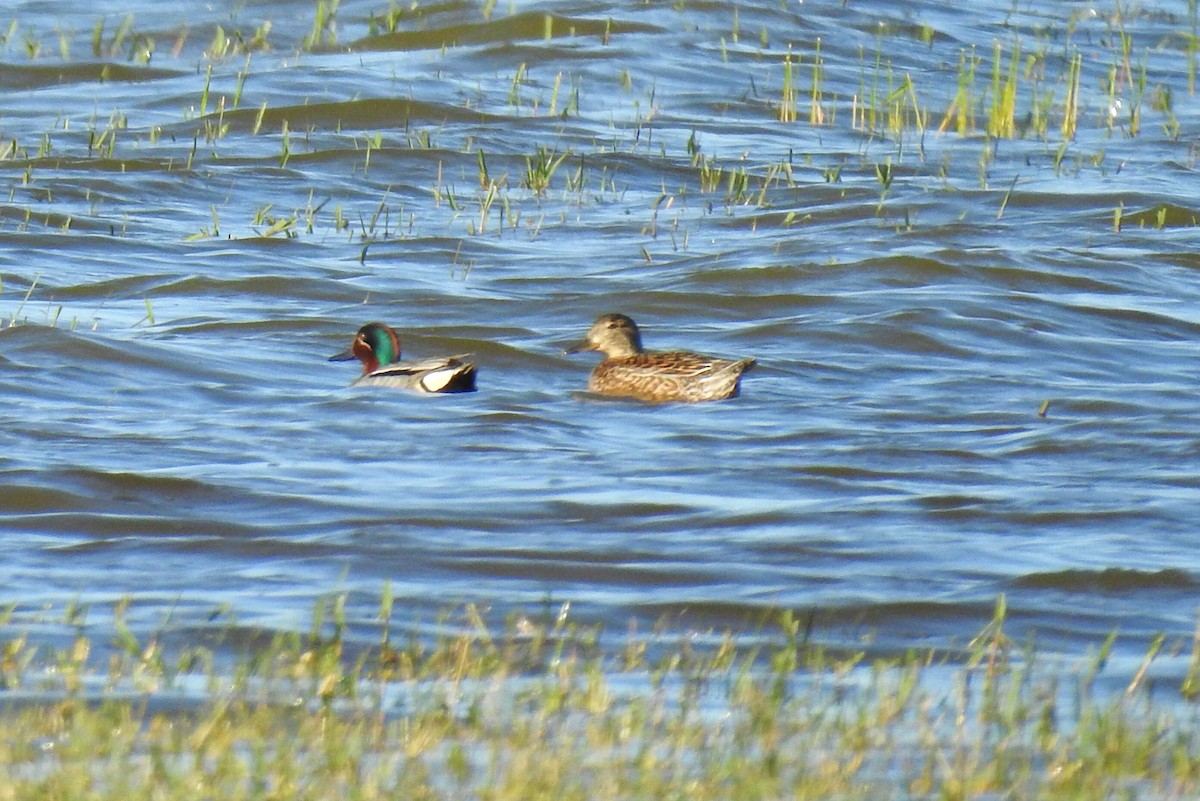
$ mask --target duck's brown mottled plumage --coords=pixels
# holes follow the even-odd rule
[[[606,357],[593,371],[589,380],[589,389],[594,392],[655,402],[679,401],[692,402],[725,399],[738,395],[741,376],[755,364],[754,358],[735,360],[717,358],[684,351],[645,352],[642,347],[640,333],[633,319],[621,314],[605,314],[598,318],[582,341],[567,349],[568,354],[590,349],[602,352]]]

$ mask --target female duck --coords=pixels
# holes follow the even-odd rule
[[[374,321],[359,329],[349,350],[330,357],[329,361],[344,361],[357,359],[363,364],[363,373],[351,386],[369,385],[402,388],[427,393],[450,393],[475,391],[476,365],[463,361],[469,354],[427,359],[418,361],[400,361],[400,344],[394,329],[384,324]]]
[[[622,314],[604,314],[597,319],[583,340],[567,349],[567,354],[588,350],[601,351],[606,358],[591,373],[588,389],[606,395],[627,397],[654,402],[676,401],[693,402],[730,398],[738,394],[741,376],[755,364],[755,359],[728,360],[683,351],[645,352],[642,346],[640,332],[632,319]]]

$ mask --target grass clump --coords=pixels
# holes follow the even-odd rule
[[[572,155],[570,149],[560,154],[543,147],[539,147],[533,156],[526,156],[526,171],[521,185],[542,197],[549,188],[554,174],[564,161]]]
[[[192,643],[169,649],[162,633],[140,640],[124,621],[126,605],[119,605],[108,646],[89,639],[78,608],[69,613],[78,632],[65,647],[40,648],[10,623],[0,653],[0,675],[7,690],[0,717],[6,736],[0,740],[1,799],[151,798],[249,798],[589,798],[802,798],[887,799],[1191,797],[1200,791],[1200,750],[1195,715],[1180,702],[1153,701],[1142,681],[1163,643],[1158,640],[1125,690],[1106,696],[1094,688],[1114,644],[1110,637],[1094,660],[1074,672],[1040,668],[1032,650],[1018,651],[1003,633],[1003,607],[958,662],[913,655],[868,663],[861,653],[835,653],[812,644],[795,615],[779,613],[771,630],[735,636],[630,635],[624,645],[606,646],[599,630],[576,626],[564,610],[539,622],[516,616],[497,630],[474,606],[402,635],[391,626],[391,599],[385,594],[373,640],[350,636],[343,596],[318,605],[310,632],[284,634],[242,649],[236,658]]]

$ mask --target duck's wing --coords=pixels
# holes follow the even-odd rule
[[[589,385],[592,390],[606,394],[622,395],[654,401],[692,401],[711,400],[731,397],[737,393],[741,374],[755,363],[753,359],[733,360],[723,359],[682,351],[647,353],[603,361],[593,372]]]
[[[681,393],[686,400],[693,401],[715,400],[734,397],[739,395],[741,376],[757,363],[752,357],[738,360],[713,359],[708,369],[691,381],[681,381]]]
[[[394,362],[380,367],[361,378],[359,383],[382,386],[392,386],[430,393],[441,393],[473,391],[475,387],[476,366],[466,360],[471,354]]]
[[[368,375],[373,376],[384,377],[389,376],[409,376],[431,371],[464,366],[470,363],[464,361],[469,358],[471,354],[460,354],[455,356],[435,357],[417,360],[403,360],[380,366]]]
[[[700,380],[710,376],[723,375],[728,372],[741,373],[755,363],[753,359],[745,359],[738,361],[723,359],[685,351],[670,351],[639,354],[620,360],[620,366],[632,372],[669,378]]]

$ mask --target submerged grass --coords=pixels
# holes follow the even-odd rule
[[[391,625],[392,601],[385,591],[373,642],[349,638],[343,596],[318,605],[310,632],[283,634],[242,650],[238,658],[188,642],[168,648],[162,633],[139,639],[126,622],[128,604],[118,604],[107,645],[87,637],[86,610],[74,606],[59,624],[76,633],[64,647],[38,647],[9,620],[0,654],[2,799],[261,798],[697,799],[790,798],[888,799],[1193,797],[1200,792],[1200,742],[1195,714],[1185,703],[1147,694],[1146,670],[1163,645],[1158,639],[1122,693],[1095,690],[1116,638],[1074,672],[1042,667],[1033,649],[1017,649],[1004,633],[1004,606],[955,664],[928,654],[866,662],[861,653],[834,653],[812,644],[800,619],[786,611],[744,637],[629,634],[623,644],[605,646],[599,631],[574,624],[564,609],[537,622],[518,616],[497,629],[473,606],[402,634]],[[1194,647],[1188,677],[1194,677],[1200,648]]]
[[[1057,176],[1097,147],[1097,137],[1140,136],[1152,120],[1173,140],[1184,130],[1174,107],[1192,89],[1192,70],[1173,81],[1167,60],[1184,53],[1193,64],[1197,24],[1193,8],[1161,46],[1139,52],[1141,12],[1118,4],[1107,20],[1108,36],[1082,39],[1080,29],[1100,24],[1073,16],[1029,28],[1013,25],[1003,37],[958,46],[933,58],[914,55],[896,39],[920,41],[924,50],[940,51],[949,40],[927,26],[882,26],[856,41],[788,41],[777,28],[763,26],[758,53],[730,59],[721,35],[721,63],[732,71],[770,57],[771,95],[745,107],[756,115],[762,106],[783,125],[763,139],[762,150],[697,152],[694,132],[686,147],[692,178],[683,186],[661,186],[668,193],[693,196],[697,188],[708,205],[763,207],[794,205],[794,195],[769,190],[779,184],[779,165],[788,164],[786,187],[790,190],[793,149],[809,159],[831,146],[836,167],[818,167],[825,180],[861,184],[880,178],[880,217],[886,202],[899,203],[908,185],[929,175],[927,168],[902,171],[894,189],[876,165],[886,161],[905,168],[947,149],[939,142],[956,136],[978,150],[980,185],[986,189],[1000,140],[1031,138],[1045,142]],[[0,164],[24,172],[10,187],[10,198],[61,164],[77,165],[76,158],[102,161],[101,170],[126,170],[126,163],[161,156],[167,172],[224,169],[249,161],[303,175],[294,159],[316,155],[324,160],[344,145],[342,123],[274,94],[260,72],[276,69],[265,54],[275,51],[285,63],[292,55],[397,46],[370,39],[430,25],[456,29],[458,17],[435,5],[378,0],[374,10],[347,16],[337,0],[308,0],[303,25],[286,37],[266,20],[255,20],[245,28],[185,24],[177,31],[175,47],[161,46],[154,62],[178,65],[182,45],[193,31],[196,101],[185,106],[180,126],[113,112],[107,126],[93,120],[85,140],[63,128],[19,135],[0,131]],[[550,140],[523,142],[519,152],[495,151],[498,166],[516,156],[510,181],[481,174],[480,190],[471,197],[442,178],[442,167],[466,176],[453,154],[481,153],[478,128],[431,117],[425,129],[402,122],[409,149],[448,151],[438,160],[436,184],[423,187],[449,215],[441,221],[473,235],[511,231],[523,217],[531,223],[555,198],[557,168],[578,158],[578,175],[566,178],[563,198],[575,203],[604,202],[621,193],[611,176],[624,164],[614,154],[661,151],[664,171],[673,181],[669,134],[654,122],[661,110],[682,114],[676,97],[659,98],[651,81],[648,101],[639,96],[630,110],[590,97],[590,120],[610,115],[611,140],[581,137],[548,125],[534,130],[554,131]],[[464,105],[488,113],[589,121],[579,110],[584,76],[531,60],[523,52],[513,56],[511,78],[499,76]],[[141,63],[138,53],[154,41],[130,16],[97,20],[89,38],[93,56],[115,62],[101,66],[102,83],[122,61]],[[383,138],[376,130],[398,121],[372,117],[360,132],[347,122],[354,149],[367,144],[353,171],[387,183],[388,173],[379,169]],[[541,15],[528,37],[576,36],[565,18]],[[0,37],[0,55],[12,53],[21,37],[38,35],[13,21]],[[821,140],[847,131],[862,145],[857,157]],[[603,169],[599,188],[583,186],[583,163]],[[203,218],[180,235],[194,240],[214,236]],[[624,92],[632,92],[637,68],[623,67],[615,79]],[[729,41],[743,41],[738,9],[734,8]],[[622,33],[606,21],[602,42]],[[816,135],[778,135],[805,125]],[[51,48],[38,45],[36,60],[49,61]],[[228,214],[230,236],[245,230]],[[752,73],[748,98],[761,97]],[[494,2],[481,10],[480,20],[491,20]],[[247,87],[270,97],[246,98]],[[814,140],[812,154],[798,151]],[[687,123],[707,124],[703,114]],[[459,213],[470,204],[479,214]],[[337,218],[335,232],[348,230]]]

